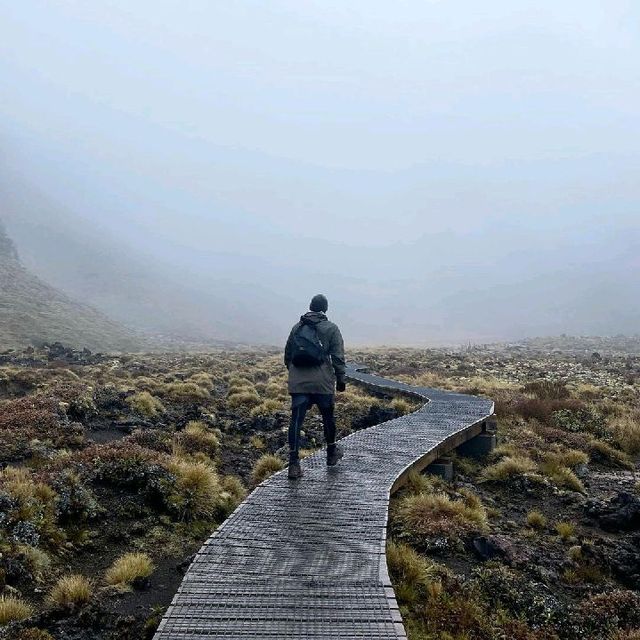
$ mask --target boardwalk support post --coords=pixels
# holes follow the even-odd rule
[[[460,455],[471,457],[476,459],[483,458],[496,448],[497,442],[497,422],[494,415],[485,421],[482,433],[467,441],[458,446],[457,451]]]
[[[429,474],[435,475],[440,477],[447,482],[453,481],[454,477],[454,467],[452,459],[447,457],[442,457],[433,462],[426,468],[426,472]]]

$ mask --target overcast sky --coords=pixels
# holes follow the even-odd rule
[[[5,217],[29,266],[75,295],[87,291],[46,245],[46,220],[65,227],[64,237],[94,237],[106,246],[114,242],[155,273],[172,272],[195,290],[219,297],[202,311],[210,319],[223,296],[238,315],[218,305],[220,327],[232,321],[239,337],[252,338],[254,327],[245,314],[263,313],[269,328],[260,339],[278,341],[312,294],[323,290],[333,299],[332,315],[344,324],[353,342],[429,342],[509,338],[545,333],[632,333],[640,327],[640,4],[632,1],[555,0],[335,1],[93,0],[19,0],[0,8],[0,127]],[[112,313],[126,321],[128,309],[119,302]],[[90,302],[110,308],[99,296]]]

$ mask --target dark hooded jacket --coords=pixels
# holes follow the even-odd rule
[[[302,325],[300,321],[292,329],[285,348],[284,362],[289,371],[289,393],[305,393],[334,394],[336,390],[336,381],[345,382],[345,362],[343,338],[337,325],[329,321],[324,313],[318,312],[308,312],[303,316],[306,322],[310,322],[314,324],[320,340],[325,347],[327,355],[325,362],[321,365],[316,367],[296,367],[292,362],[292,342],[295,331]]]

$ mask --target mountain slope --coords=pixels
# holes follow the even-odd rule
[[[127,350],[140,348],[140,342],[132,332],[93,309],[74,301],[32,274],[21,263],[14,245],[0,224],[0,349],[57,341],[79,348],[86,347],[95,350]]]

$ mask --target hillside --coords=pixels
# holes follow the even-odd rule
[[[76,302],[30,273],[21,263],[15,245],[0,225],[0,349],[57,341],[76,347],[85,347],[95,350],[131,350],[140,345],[134,333],[89,307]]]

